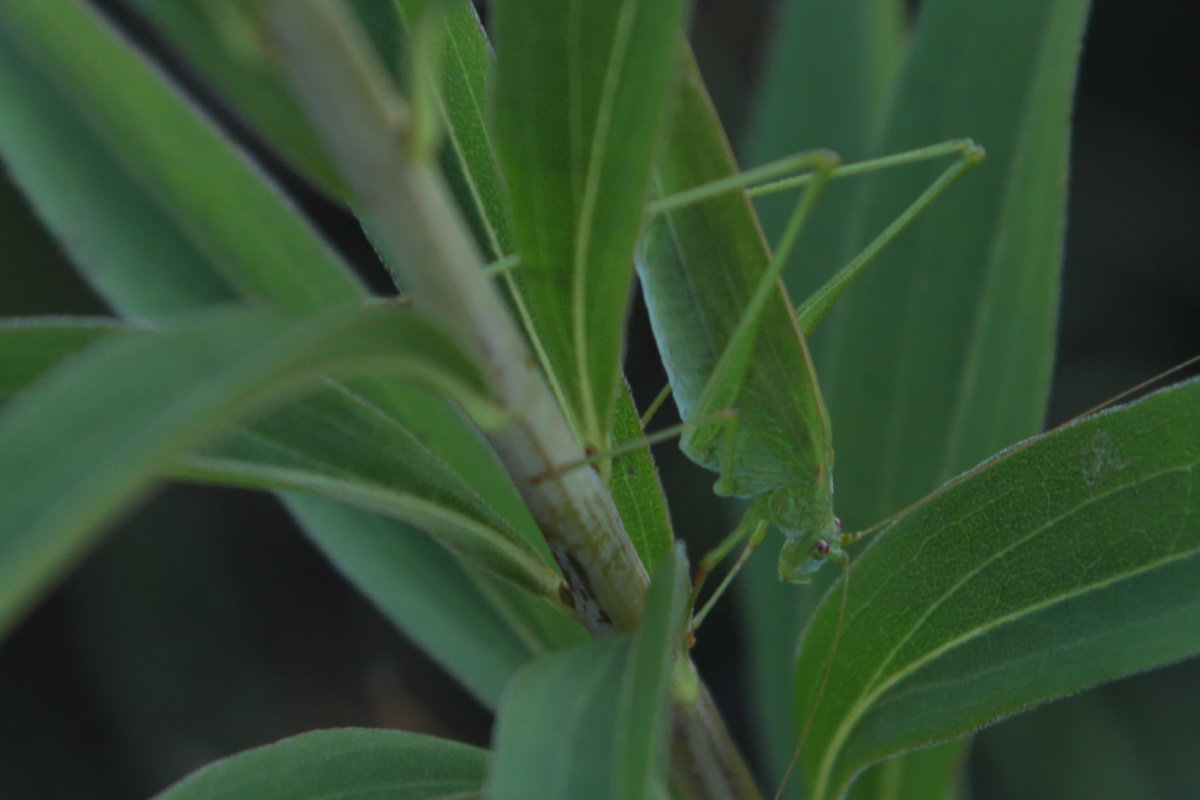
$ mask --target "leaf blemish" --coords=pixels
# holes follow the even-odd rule
[[[1121,456],[1117,445],[1112,435],[1107,430],[1099,429],[1092,435],[1089,447],[1084,452],[1081,457],[1083,480],[1089,488],[1093,488],[1103,482],[1111,473],[1125,469],[1129,465]]]

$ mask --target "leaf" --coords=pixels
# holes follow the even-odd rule
[[[962,795],[967,752],[972,740],[964,738],[895,756],[875,765],[863,773],[852,785],[847,796],[848,800],[877,800],[881,798],[920,798],[924,800],[958,800]]]
[[[871,156],[905,48],[904,5],[894,0],[850,0],[832,4],[815,0],[793,0],[781,4],[767,30],[775,31],[769,38],[762,83],[755,101],[749,135],[738,149],[750,166],[816,148],[831,148],[847,163]],[[853,254],[848,252],[849,224],[861,198],[861,186],[853,181],[837,181],[826,188],[784,275],[794,300],[806,298]],[[770,242],[777,242],[796,200],[791,192],[762,197],[755,204]]]
[[[507,683],[522,668],[539,656],[588,640],[587,634],[579,624],[546,603],[474,569],[421,532],[392,520],[310,495],[283,494],[281,500],[327,557],[392,621],[462,683],[486,707],[495,708]]]
[[[4,409],[0,422],[0,628],[7,628],[21,611],[98,536],[99,530],[161,475],[173,457],[264,404],[327,372],[351,374],[383,369],[453,393],[475,406],[471,393],[482,396],[480,375],[447,336],[420,318],[383,308],[340,310],[298,323],[272,313],[218,314],[193,325],[153,337],[113,335],[46,378]]]
[[[862,526],[914,500],[974,462],[1040,428],[1049,384],[1064,209],[1068,118],[1085,3],[1060,1],[1000,5],[949,1],[924,3],[896,79],[895,9],[874,16],[884,29],[873,27],[867,9],[878,4],[865,0],[850,7],[799,3],[786,19],[798,36],[777,49],[778,71],[768,77],[754,151],[756,160],[778,155],[791,132],[797,147],[828,145],[852,158],[889,153],[958,136],[971,135],[987,147],[989,159],[905,233],[849,292],[829,325],[811,340],[833,422],[838,510],[852,528]],[[882,173],[861,186],[832,186],[813,223],[827,229],[807,232],[798,249],[805,266],[788,273],[789,285],[801,298],[862,243],[923,190],[938,165]],[[760,610],[779,607],[779,590],[754,586],[757,641],[793,640],[791,631],[778,631],[780,615]],[[788,68],[809,57],[842,66],[829,72],[850,85],[835,109],[825,93],[825,72]],[[772,700],[783,693],[777,681],[758,690],[773,730],[784,730]]]
[[[1124,675],[1178,660],[1200,650],[1200,606],[1193,588],[1200,577],[1200,521],[1190,500],[1200,488],[1200,380],[1193,380],[1023,443],[960,477],[892,522],[856,562],[851,574],[846,620],[804,756],[806,781],[815,800],[840,795],[851,778],[868,763],[905,749],[957,736],[1037,703]],[[840,592],[833,592],[820,607],[805,638],[797,664],[799,714],[812,709],[819,682],[806,676],[823,674],[838,623]]]
[[[403,731],[345,728],[309,732],[222,759],[202,768],[157,796],[154,800],[319,800],[336,796],[364,800],[465,800],[482,796],[481,789],[486,757],[484,750],[447,740]]]
[[[460,207],[472,222],[478,246],[496,260],[510,253],[511,230],[495,152],[485,116],[488,74],[493,63],[486,38],[472,5],[465,0],[444,5],[445,31],[440,90],[447,143],[442,163]],[[647,447],[621,456],[613,465],[610,488],[635,547],[647,570],[652,572],[659,558],[670,548],[674,538],[666,503],[652,455]],[[623,386],[618,393],[613,420],[613,446],[617,446],[644,437],[628,388]],[[504,274],[514,308],[524,323],[527,337],[550,373],[542,341],[529,316],[523,269]],[[402,17],[407,20],[417,12],[408,8],[415,3],[401,3]]]
[[[107,156],[107,167],[129,177],[121,188],[140,187],[139,203],[153,205],[152,222],[164,217],[172,224],[169,234],[154,232],[184,241],[193,258],[188,274],[201,272],[195,261],[199,256],[227,282],[248,297],[269,301],[289,310],[313,310],[362,296],[363,290],[357,279],[284,197],[224,135],[90,9],[69,0],[13,0],[0,6],[0,27],[10,79],[25,94],[40,88],[56,101],[57,115],[73,122],[61,135],[86,133],[84,153]],[[38,163],[26,164],[26,156],[17,155],[19,183],[35,197],[59,193],[59,186],[42,182]],[[45,110],[51,99],[18,98],[12,112],[20,116],[22,102]],[[65,218],[59,222],[88,229],[94,220]],[[24,125],[28,119],[18,118],[13,125]],[[127,225],[137,221],[123,215]]]
[[[676,61],[684,9],[682,0],[625,0],[609,3],[551,0],[497,3],[492,22],[497,51],[493,126],[512,211],[513,235],[521,259],[532,316],[554,372],[566,395],[568,411],[583,442],[601,450],[607,447],[621,364],[621,344],[632,276],[632,254],[641,223],[652,158]]]
[[[238,192],[233,202],[200,190],[195,198],[215,200],[207,207],[215,230],[255,240],[293,237],[301,247],[312,243],[311,258],[287,259],[277,271],[258,271],[263,296],[285,304],[295,297],[294,281],[306,281],[305,265],[330,272],[331,277],[313,279],[313,301],[326,306],[362,289],[336,276],[346,268],[314,237],[304,219],[228,141],[93,15],[68,3],[54,2],[66,10],[52,21],[30,4],[6,4],[0,12],[0,38],[20,12],[23,27],[36,28],[51,43],[70,34],[105,54],[103,67],[127,82],[118,94],[143,92],[154,101],[124,122],[147,126],[116,138],[112,127],[120,123],[103,117],[99,134],[75,112],[98,98],[90,70],[75,85],[67,83],[72,74],[55,74],[62,87],[50,84],[16,46],[0,46],[0,81],[4,81],[6,104],[0,104],[0,150],[41,213],[68,247],[79,268],[122,314],[154,322],[170,322],[181,310],[207,306],[233,298],[232,286],[217,271],[258,270],[256,258],[230,256],[210,241],[209,230],[193,231],[191,218],[178,215],[159,197],[171,195],[157,171],[150,168],[144,142],[153,141],[177,167],[165,170],[203,176]],[[459,473],[510,522],[533,537],[539,535],[517,493],[475,431],[445,402],[386,380],[356,381],[354,389],[400,422]],[[233,284],[253,285],[252,277],[234,276]],[[170,121],[162,124],[153,116],[156,108]],[[133,177],[133,167],[150,170],[148,175]],[[224,242],[238,251],[240,237]],[[143,176],[155,190],[144,189]]]
[[[338,172],[324,151],[317,136],[270,60],[260,55],[251,29],[247,29],[238,14],[234,0],[176,0],[166,3],[149,0],[132,0],[131,5],[148,20],[186,62],[194,66],[204,80],[219,90],[233,111],[268,140],[289,163],[329,196],[342,199],[345,190]]]
[[[674,539],[669,512],[655,462],[648,447],[641,447],[614,459],[609,487],[631,539],[643,564],[650,573],[655,569],[660,560],[671,547]],[[613,420],[613,446],[644,440],[645,436],[627,384],[622,383]]]
[[[671,666],[681,651],[688,583],[686,561],[677,547],[661,562],[647,598],[647,612],[643,627],[635,633],[612,636],[549,656],[528,667],[510,686],[499,713],[493,756],[487,780],[487,796],[493,800],[512,798],[621,798],[625,800],[648,797],[652,789],[666,781],[666,742]]]
[[[429,532],[450,548],[537,596],[555,597],[562,581],[544,545],[539,549],[504,520],[443,463],[400,426],[347,391],[322,389],[280,408],[268,417],[223,438],[220,444],[184,458],[182,465],[171,471],[177,478],[249,488],[312,494],[396,518]]]
[[[108,335],[121,330],[125,327],[115,320],[100,318],[51,318],[35,317],[0,319],[0,404],[6,402],[14,395],[36,381],[42,374],[65,358]]]
[[[987,161],[953,189],[953,200],[930,207],[842,299],[823,347],[815,344],[834,430],[838,506],[851,529],[871,523],[904,506],[991,453],[1039,430],[1043,419],[1051,369],[1064,218],[1069,118],[1087,0],[1051,0],[1014,4],[934,0],[923,6],[898,82],[879,147],[885,154],[969,134],[987,148]],[[875,175],[870,181],[859,235],[872,235],[923,189],[939,165]]]

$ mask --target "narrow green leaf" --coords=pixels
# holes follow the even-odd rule
[[[445,29],[440,91],[447,145],[442,164],[459,204],[473,224],[478,246],[494,260],[511,253],[511,229],[494,147],[485,114],[488,75],[493,62],[482,27],[469,0],[448,3],[444,13]],[[670,547],[674,537],[656,466],[648,448],[624,455],[613,464],[610,488],[640,558],[651,572],[659,559]],[[540,337],[529,316],[523,268],[506,273],[505,278],[514,307],[525,325],[526,333],[548,372],[550,368]],[[613,423],[613,446],[637,440],[644,435],[638,423],[638,415],[626,386],[618,392]],[[406,20],[417,12],[409,8],[421,3],[400,3]]]
[[[174,223],[176,236],[185,239],[228,283],[250,297],[267,300],[290,310],[311,310],[363,295],[357,279],[317,234],[236,147],[95,12],[74,0],[13,0],[0,6],[0,37],[21,75],[43,80],[60,104],[60,113],[78,120],[92,136],[92,146],[105,149],[117,168],[145,190],[145,198]]]
[[[847,163],[870,156],[904,50],[904,3],[899,0],[844,0],[835,4],[818,0],[791,0],[780,4],[768,29],[775,32],[769,39],[763,75],[754,106],[749,135],[738,149],[750,166],[814,148],[831,148]],[[848,227],[862,194],[855,181],[842,181],[827,187],[784,276],[787,284],[797,302],[808,296],[838,267],[848,260]],[[758,199],[756,206],[770,242],[778,241],[795,200],[789,192]]]
[[[351,797],[357,800],[466,800],[480,797],[487,752],[453,741],[402,731],[346,728],[310,732],[230,756],[206,766],[157,796],[154,800],[324,800],[331,797]]]
[[[251,488],[313,494],[399,519],[431,533],[445,545],[538,596],[555,597],[562,581],[544,545],[538,550],[473,492],[440,460],[400,426],[346,391],[323,389],[274,411],[270,416],[240,430],[217,445],[186,457],[173,474],[176,478]]]
[[[0,319],[0,404],[7,402],[12,396],[31,385],[45,372],[67,357],[110,334],[122,331],[125,327],[115,320],[100,318],[49,318],[37,317]]]
[[[674,539],[669,512],[655,462],[648,447],[640,447],[613,460],[609,487],[627,529],[640,558],[648,571],[653,571],[660,560],[671,547]],[[639,415],[627,385],[623,382],[618,394],[613,425],[613,446],[640,441],[646,436],[641,427]]]
[[[345,192],[341,179],[304,114],[295,102],[271,60],[261,56],[252,30],[247,28],[235,7],[236,0],[173,0],[165,3],[154,0],[132,0],[131,5],[146,18],[186,62],[195,67],[202,78],[221,92],[232,110],[263,136],[299,171],[331,197],[342,198]]]
[[[308,321],[293,322],[272,313],[226,314],[154,337],[113,335],[49,375],[6,407],[0,421],[0,627],[8,628],[18,614],[97,537],[99,530],[165,471],[171,459],[263,404],[326,372],[347,374],[383,368],[467,398],[481,387],[479,373],[444,333],[417,317],[382,308],[339,310]]]
[[[1055,0],[1011,5],[936,0],[923,4],[897,77],[893,44],[871,53],[862,46],[882,35],[861,14],[871,1],[844,7],[813,3],[792,12],[791,21],[823,12],[840,17],[837,22],[794,29],[802,39],[780,49],[801,58],[859,59],[834,73],[860,84],[845,100],[850,116],[822,113],[829,104],[811,71],[777,72],[770,79],[761,118],[791,127],[803,146],[828,145],[852,158],[890,153],[959,136],[973,136],[988,149],[988,161],[953,189],[953,201],[934,205],[849,292],[830,323],[811,341],[835,428],[837,506],[851,528],[863,526],[912,501],[976,461],[1040,428],[1049,384],[1063,220],[1069,111],[1086,2]],[[833,186],[814,221],[830,227],[805,237],[798,249],[805,266],[790,272],[789,283],[800,297],[864,243],[922,190],[940,165],[882,173],[861,186]],[[755,139],[759,159],[785,146],[776,133],[761,129]],[[769,613],[753,622],[765,638],[778,636]],[[802,100],[789,122],[783,100],[789,93]],[[754,588],[767,608],[777,602],[769,590]],[[861,24],[835,39],[830,32]],[[876,19],[894,21],[894,8]],[[874,60],[879,52],[892,66]]]
[[[20,187],[41,219],[99,294],[116,310],[136,321],[162,322],[183,311],[234,299],[234,289],[213,269],[198,247],[183,234],[170,218],[58,97],[52,86],[22,58],[5,29],[0,26],[0,88],[6,101],[0,105],[0,154],[14,183]]]
[[[6,104],[0,104],[0,151],[81,269],[121,313],[156,322],[169,321],[181,311],[232,299],[234,291],[219,274],[200,238],[194,241],[128,171],[108,147],[59,96],[59,92],[24,61],[16,47],[0,46],[0,81],[4,81]],[[519,497],[478,434],[441,400],[385,380],[355,381],[353,388],[400,422],[466,479],[498,512],[529,538],[541,537]],[[365,557],[340,561],[351,577],[360,576],[365,590],[390,609],[391,616],[436,654],[455,652],[430,644],[437,632],[421,640],[424,620],[452,607],[480,618],[495,612],[509,618],[508,625],[494,628],[495,639],[531,627],[557,628],[558,642],[571,642],[577,634],[572,621],[545,622],[542,608],[533,613],[518,601],[496,599],[509,590],[484,574],[475,577],[485,596],[508,610],[483,612],[456,605],[450,583],[427,595],[426,603],[388,603],[379,597],[391,583],[375,574],[380,564]],[[350,508],[306,515],[306,532],[329,550],[353,533]],[[485,700],[494,704],[505,672],[497,669],[495,677],[479,677],[490,663],[465,650],[462,662],[447,666],[458,675],[471,674],[478,679],[467,683]],[[282,282],[265,293],[273,298],[289,298],[292,273],[286,270],[269,276]],[[252,217],[241,204],[234,202],[212,207],[245,220]],[[181,161],[206,152],[172,145],[172,156]],[[170,126],[149,131],[167,148]],[[420,562],[404,564],[419,575],[440,574],[437,565],[422,573]],[[92,24],[84,30],[112,39],[104,27]],[[316,299],[337,304],[339,291]],[[67,23],[83,13],[68,8]],[[186,117],[194,112],[184,104],[178,114]],[[338,260],[328,266],[335,272],[344,269]],[[131,61],[129,54],[114,59],[118,64]],[[401,525],[387,522],[389,530],[401,531]],[[509,673],[531,656],[513,662]],[[514,640],[508,652],[524,647]],[[202,173],[207,167],[201,162],[193,171]],[[471,620],[459,620],[459,625],[471,628]],[[490,693],[478,691],[481,685],[491,686]],[[235,163],[250,167],[239,155]],[[262,237],[257,228],[247,235]]]
[[[1200,488],[1200,380],[1193,380],[1023,443],[952,482],[887,526],[852,568],[845,625],[816,714],[804,760],[807,783],[815,800],[837,796],[864,765],[904,749],[957,736],[1034,704],[1134,672],[1165,664],[1200,651],[1200,605],[1193,587],[1200,578],[1200,522],[1190,501]],[[806,635],[797,666],[798,715],[804,718],[812,707],[827,663],[839,617],[840,591],[827,596]]]
[[[923,800],[959,800],[963,787],[966,755],[971,739],[963,738],[889,758],[867,770],[852,785],[847,796],[848,800],[901,800],[905,798],[919,798]]]
[[[1063,230],[1069,120],[1086,0],[1044,0],[1022,3],[977,3],[960,0],[933,0],[924,4],[899,77],[879,149],[889,153],[969,134],[988,149],[987,161],[954,189],[954,200],[931,207],[847,293],[832,318],[827,348],[817,351],[836,437],[838,504],[851,528],[862,527],[904,506],[991,453],[1039,430],[1043,418],[1051,367]],[[858,234],[871,236],[927,185],[938,165],[875,175]]]
[[[518,671],[540,656],[589,639],[581,625],[546,603],[472,568],[426,535],[398,522],[311,495],[283,494],[282,501],[325,555],[395,624],[446,668],[486,707],[495,708],[507,683]]]
[[[526,669],[511,685],[500,710],[493,757],[487,780],[487,796],[493,800],[512,798],[640,800],[666,780],[666,736],[671,666],[681,650],[688,583],[686,561],[676,548],[660,564],[649,592],[644,626],[636,633],[609,637],[547,657]]]
[[[494,8],[494,32],[497,49],[494,118],[498,148],[511,203],[514,238],[522,261],[532,314],[554,371],[566,393],[569,409],[582,440],[600,450],[607,447],[621,364],[621,345],[632,275],[632,255],[642,219],[652,158],[679,50],[678,35],[685,14],[682,0],[624,0],[608,3],[554,0],[508,1]]]

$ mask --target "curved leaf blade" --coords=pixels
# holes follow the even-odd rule
[[[814,346],[835,432],[837,497],[850,529],[862,528],[907,505],[994,452],[1038,431],[1043,423],[1052,361],[1063,231],[1070,112],[1087,0],[1050,0],[1003,4],[935,0],[924,4],[901,71],[878,147],[885,154],[969,134],[988,149],[987,161],[954,189],[954,200],[931,207],[882,254],[870,273],[848,291],[833,314],[828,338]],[[873,235],[928,184],[938,165],[876,175],[869,181],[863,214],[856,227],[862,237]]]
[[[954,481],[888,525],[852,568],[845,624],[803,761],[812,798],[836,797],[864,765],[905,749],[957,736],[1037,703],[1123,675],[1168,663],[1200,650],[1200,601],[1194,591],[1200,567],[1200,519],[1192,502],[1200,486],[1200,380],[1193,380],[1020,444]],[[806,635],[796,668],[799,676],[822,674],[835,635],[840,592],[828,595]],[[798,683],[798,713],[803,718],[814,703],[817,680]]]
[[[554,597],[562,581],[544,546],[539,550],[478,497],[451,470],[403,428],[343,391],[321,390],[273,411],[268,417],[239,430],[216,446],[187,456],[172,472],[175,478],[249,488],[312,494],[398,519],[428,532],[448,547],[537,596]]]
[[[333,796],[367,800],[466,800],[480,797],[487,752],[458,742],[402,731],[347,728],[309,732],[224,758],[201,769],[154,797],[158,800],[316,800]]]
[[[487,797],[496,800],[578,798],[585,800],[635,800],[648,797],[651,789],[666,780],[666,741],[671,667],[682,646],[688,583],[686,560],[678,547],[660,562],[647,598],[647,614],[642,628],[634,634],[617,635],[557,653],[530,666],[511,684],[499,714],[494,753],[487,780]]]
[[[22,71],[32,71],[50,87],[66,115],[80,120],[92,139],[91,147],[101,146],[119,169],[143,189],[146,200],[173,223],[175,235],[183,238],[230,284],[251,298],[266,300],[290,310],[313,310],[362,296],[365,292],[355,276],[285,198],[207,118],[93,11],[72,0],[14,0],[0,6],[0,34],[20,62]]]
[[[685,14],[683,0],[623,0],[599,4],[582,0],[497,3],[493,16],[497,54],[494,103],[496,142],[510,199],[514,239],[523,264],[532,314],[583,441],[599,449],[607,448],[621,364],[621,343],[632,278],[632,257],[646,199],[652,159],[679,48],[677,36]]]
[[[439,90],[447,141],[442,163],[458,203],[472,223],[480,250],[496,260],[511,253],[511,230],[496,153],[485,112],[488,79],[493,61],[482,26],[470,1],[446,3],[442,13],[445,26]],[[651,573],[674,539],[669,514],[653,457],[647,447],[624,455],[613,462],[610,489],[642,562]],[[550,368],[541,339],[530,318],[523,269],[504,273],[511,300],[524,325],[526,334],[549,374]],[[644,437],[628,388],[620,387],[612,421],[614,447]],[[410,27],[421,3],[401,3],[402,16]]]
[[[326,373],[353,373],[384,368],[454,393],[483,395],[480,374],[449,337],[421,319],[382,308],[340,310],[298,323],[273,313],[220,314],[188,327],[153,336],[115,334],[49,375],[6,407],[0,419],[0,627],[6,628],[40,591],[88,547],[99,529],[163,473],[172,458],[264,404]]]
[[[580,625],[549,604],[475,569],[421,532],[390,519],[315,496],[284,493],[280,499],[326,556],[395,624],[435,658],[489,709],[496,707],[507,684],[516,673],[538,657],[586,641],[589,637]]]

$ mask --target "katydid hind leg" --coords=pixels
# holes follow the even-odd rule
[[[984,150],[972,142],[965,142],[957,160],[948,167],[902,212],[857,255],[841,268],[800,306],[797,312],[797,319],[805,336],[809,336],[837,301],[868,265],[927,208],[954,183],[983,160]]]

